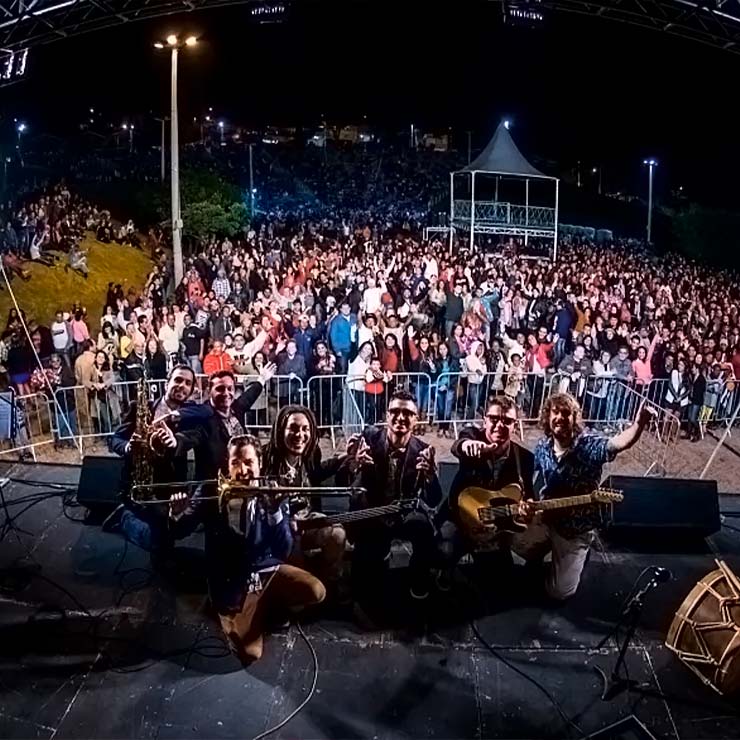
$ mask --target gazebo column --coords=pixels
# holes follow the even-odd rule
[[[525,181],[525,224],[527,228],[525,232],[525,238],[524,243],[526,247],[528,244],[528,240],[529,232],[528,234],[529,218],[529,177]]]
[[[449,226],[449,253],[452,257],[453,246],[454,210],[454,172],[450,172],[450,214],[448,228]]]
[[[474,248],[474,240],[475,218],[475,170],[471,174],[471,203],[470,226],[470,243],[471,252]]]

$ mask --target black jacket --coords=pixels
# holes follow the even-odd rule
[[[389,463],[389,449],[387,433],[384,428],[372,426],[366,428],[361,434],[370,448],[370,454],[376,464],[359,470],[352,480],[347,480],[346,483],[368,489],[365,501],[359,502],[363,508],[382,506],[395,500],[397,493],[391,490],[388,481]],[[416,470],[419,454],[429,446],[419,438],[412,435],[401,463],[400,492],[402,498],[414,498],[420,490],[419,477]],[[444,497],[436,472],[433,479],[423,487],[421,498],[428,506],[436,509],[441,506]],[[342,476],[343,470],[338,476]]]
[[[135,432],[138,406],[136,401],[132,401],[120,424],[116,429],[110,441],[110,450],[114,453],[125,458],[125,462],[122,482],[126,487],[130,481],[132,456],[126,452],[126,447]],[[154,483],[162,483],[188,480],[188,467],[187,454],[153,457],[155,461],[154,470]],[[171,418],[164,422],[175,432],[194,425],[199,417],[204,418],[202,412],[204,407],[191,401],[187,401],[180,409],[180,417],[177,421]],[[158,401],[148,403],[152,414]]]
[[[230,436],[221,418],[208,403],[203,405],[205,413],[202,422],[193,428],[181,431],[177,435],[178,445],[172,454],[175,456],[186,455],[188,450],[193,449],[195,453],[195,480],[208,480],[216,478],[220,471],[226,473],[228,444]],[[232,413],[239,421],[245,427],[245,415],[263,391],[262,382],[253,382],[246,385],[244,392],[232,402]]]
[[[520,482],[520,471],[523,485],[523,498],[533,499],[534,456],[530,451],[511,441],[508,457],[499,465],[494,465],[488,460],[471,459],[463,456],[460,449],[464,441],[470,440],[488,443],[484,429],[470,425],[462,429],[457,440],[452,445],[451,452],[459,461],[459,468],[452,484],[449,499],[453,511],[460,492],[470,486],[482,487],[488,490],[497,490],[507,485]],[[517,467],[516,452],[519,456],[519,468]]]

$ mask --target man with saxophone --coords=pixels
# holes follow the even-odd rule
[[[153,402],[147,399],[145,381],[140,386],[136,401],[132,401],[126,415],[112,437],[110,445],[111,451],[125,458],[122,482],[122,502],[102,524],[103,531],[122,534],[127,540],[149,551],[155,550],[165,543],[166,517],[158,507],[137,505],[131,498],[130,491],[132,484],[163,483],[187,480],[187,455],[163,455],[165,440],[180,426],[195,424],[202,413],[200,405],[189,400],[194,390],[195,376],[190,366],[177,365],[169,372],[163,397]],[[137,476],[145,476],[147,480],[135,480]]]

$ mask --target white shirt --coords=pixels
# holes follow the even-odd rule
[[[68,342],[68,330],[66,322],[58,322],[54,321],[51,326],[51,332],[53,340],[53,345],[56,351],[62,351],[66,349]]]
[[[382,290],[378,287],[373,288],[366,288],[363,294],[363,307],[366,314],[374,313],[378,312],[381,306]]]
[[[176,328],[172,328],[167,325],[160,328],[158,337],[165,351],[169,354],[176,354],[179,350],[179,343],[180,335]]]
[[[358,336],[357,334],[358,347],[363,345],[365,342],[369,342],[373,343],[373,339],[374,337],[372,329],[364,325],[358,328]]]

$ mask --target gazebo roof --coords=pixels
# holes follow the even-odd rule
[[[497,128],[488,144],[476,159],[464,168],[461,172],[484,172],[496,174],[552,179],[556,179],[542,173],[529,163],[519,150],[512,138],[506,125],[503,121]]]

